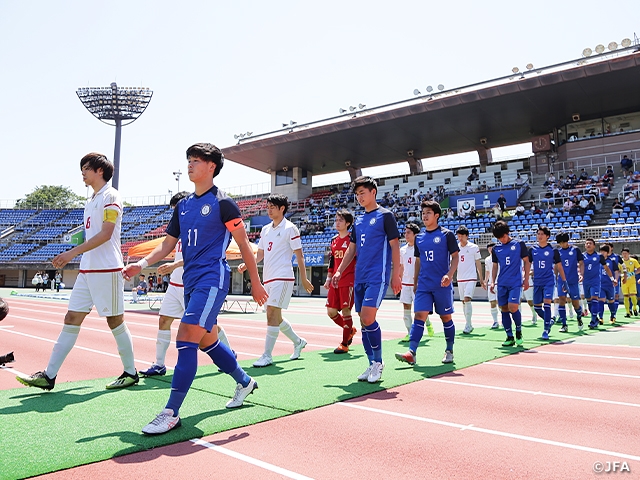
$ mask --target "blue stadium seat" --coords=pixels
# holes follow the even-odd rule
[[[628,218],[629,215],[628,214],[625,210],[624,213],[623,211],[620,215],[620,218]]]
[[[636,218],[632,217],[628,217],[626,223],[629,224],[634,224],[636,222]]]
[[[585,221],[583,220],[579,222],[579,227],[587,227],[588,225],[589,224]]]
[[[629,211],[629,216],[632,217],[637,217],[637,212],[635,211],[631,211],[630,213]]]
[[[612,219],[617,219],[621,216],[617,213],[612,213],[611,216]]]
[[[581,238],[580,233],[576,232],[574,232],[571,237],[574,240],[579,240]]]
[[[633,237],[638,237],[640,236],[639,231],[637,228],[632,228],[630,231],[630,236]]]
[[[613,230],[612,232],[611,230],[611,238],[619,238],[619,232],[617,230]]]

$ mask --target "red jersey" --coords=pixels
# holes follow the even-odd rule
[[[337,235],[331,240],[331,252],[328,270],[328,273],[333,274],[339,267],[350,244],[350,234],[348,234],[342,238]],[[342,272],[338,287],[346,287],[354,285],[354,276],[356,260],[355,257],[346,269],[346,270]]]

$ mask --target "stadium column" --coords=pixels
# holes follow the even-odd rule
[[[479,157],[480,165],[485,167],[493,161],[492,158],[492,153],[490,148],[486,148],[482,147],[477,150]]]

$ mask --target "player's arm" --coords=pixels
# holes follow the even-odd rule
[[[419,255],[414,257],[415,261],[414,266],[414,288],[413,286],[414,293],[417,291],[418,281],[421,262],[420,261],[420,257]]]
[[[251,284],[251,293],[254,300],[261,306],[267,301],[268,296],[264,287],[260,280],[257,267],[257,262],[247,236],[244,225],[234,227],[231,233],[239,248],[246,268],[245,268],[249,273]]]
[[[332,279],[335,266],[335,262],[333,252],[331,252],[329,260],[329,264],[326,281],[325,282],[323,286],[324,288],[328,290],[331,286],[331,281]]]
[[[453,276],[457,269],[459,261],[459,252],[455,251],[450,253],[450,268],[446,275],[441,279],[441,286],[446,287],[450,285],[452,281]]]
[[[482,269],[481,262],[478,258],[475,262],[476,264],[476,268],[478,279],[479,282],[482,283]]]
[[[300,248],[293,251],[297,259],[298,266],[302,285],[308,293],[312,292],[314,288],[312,283],[308,279],[306,273],[306,268],[303,255],[302,248]]]
[[[398,294],[400,292],[402,287],[401,282],[400,256],[399,243],[399,238],[389,239],[389,244],[391,248],[392,256],[391,286],[394,294]]]
[[[355,257],[356,251],[355,242],[351,241],[345,253],[340,265],[334,273],[332,277],[332,285],[337,288],[340,277],[342,273],[349,265]]]
[[[531,267],[531,261],[530,263],[529,258],[528,256],[523,258],[524,272],[523,286],[523,290],[527,290],[530,286],[529,282]]]
[[[136,263],[127,265],[122,272],[124,278],[129,280],[139,274],[144,268],[157,262],[166,257],[169,253],[173,251],[179,239],[171,235],[167,234],[164,239],[163,242],[156,246],[152,252]]]
[[[584,276],[584,261],[582,260],[581,259],[578,263],[579,282],[580,283],[582,283]]]

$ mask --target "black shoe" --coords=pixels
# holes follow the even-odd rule
[[[17,376],[16,379],[21,383],[27,386],[31,386],[43,389],[44,390],[53,390],[55,383],[55,378],[49,378],[43,370],[27,377]]]
[[[14,357],[13,352],[11,352],[3,356],[2,354],[0,357],[0,365],[4,366],[6,363],[10,363],[15,361]]]
[[[626,318],[631,318],[631,314],[628,313],[623,316]]]

